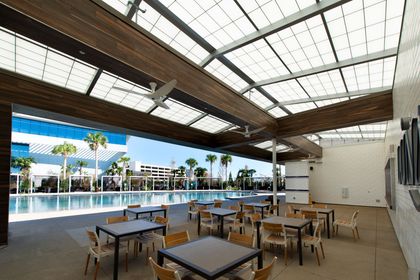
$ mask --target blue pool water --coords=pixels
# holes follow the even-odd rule
[[[118,207],[123,207],[130,204],[152,205],[170,203],[185,203],[191,199],[204,200],[225,199],[232,196],[249,196],[251,192],[227,191],[213,192],[201,191],[190,191],[186,192],[151,192],[129,193],[81,194],[63,195],[21,196],[16,196],[10,197],[9,214],[33,213],[59,211],[97,208]]]

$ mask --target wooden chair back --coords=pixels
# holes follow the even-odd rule
[[[96,246],[95,244],[97,243],[100,244],[99,239],[99,238],[96,233],[96,232],[86,229],[86,232],[88,237],[91,244],[91,245]]]
[[[261,213],[255,213],[253,214],[252,214],[250,218],[252,223],[254,223],[261,220],[262,216],[261,218]]]
[[[254,241],[253,235],[247,235],[234,232],[229,232],[228,238],[228,242],[229,241],[236,244],[248,247],[253,247],[253,239]]]
[[[270,265],[266,266],[266,267],[259,270],[253,271],[251,276],[250,280],[266,280],[270,279],[272,269],[277,260],[277,257],[274,257]]]
[[[244,211],[254,211],[254,206],[250,205],[244,205],[243,208]]]
[[[286,217],[288,218],[292,218],[303,219],[305,218],[305,215],[301,213],[286,213]]]
[[[284,232],[284,228],[282,224],[272,223],[266,222],[262,222],[262,226],[265,231],[270,231],[268,232],[279,234]]]
[[[207,210],[208,208],[208,206],[206,205],[200,205],[200,207],[199,205],[197,209],[200,211]]]
[[[170,207],[169,205],[162,204],[161,207],[162,208],[167,210],[168,211]]]
[[[329,207],[325,204],[324,204],[315,203],[311,205],[311,208],[326,209]]]
[[[220,201],[218,201],[214,203],[214,208],[221,208],[222,206],[222,202]]]
[[[229,206],[228,209],[236,211],[240,211],[240,206],[234,205],[236,206]]]
[[[167,225],[169,220],[168,218],[165,218],[161,216],[155,216],[154,221],[156,223],[163,224]]]
[[[212,219],[212,216],[210,212],[206,211],[200,211],[201,220],[202,219]]]
[[[294,213],[294,207],[292,205],[288,205],[287,208],[287,213]]]
[[[178,272],[178,271],[166,268],[164,268],[158,265],[152,258],[153,257],[149,257],[149,261],[151,265],[153,272],[154,275],[154,279],[167,280],[181,280],[181,278]]]
[[[187,203],[187,204],[189,208],[189,209],[197,207],[196,206],[194,201],[190,201],[188,202]]]
[[[305,218],[309,219],[313,219],[317,220],[318,218],[318,211],[314,210],[310,211],[304,210],[300,210],[301,214],[305,216]]]
[[[135,204],[131,205],[127,205],[127,208],[139,208],[142,206],[139,204]]]
[[[236,217],[234,218],[239,219],[243,219],[245,215],[245,213],[243,212],[237,212],[236,215]]]
[[[190,237],[189,236],[188,231],[181,231],[183,232],[172,233],[174,234],[169,234],[163,237],[163,244],[164,248],[167,248],[182,244],[187,242],[190,241]]]
[[[115,223],[124,222],[128,221],[128,216],[117,216],[113,217],[108,217],[106,218],[106,222],[107,224],[111,224]]]
[[[269,201],[263,200],[259,202],[262,204],[271,204],[271,202]]]
[[[351,222],[353,225],[357,223],[358,216],[359,214],[359,210],[357,210],[353,213],[352,217]]]

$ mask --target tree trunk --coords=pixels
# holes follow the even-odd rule
[[[98,189],[98,156],[97,147],[95,150],[95,191],[99,190]]]
[[[212,185],[212,176],[213,178],[212,173],[212,167],[213,163],[211,161],[210,164],[210,188]]]
[[[66,180],[66,175],[67,161],[67,157],[68,156],[64,155],[63,168],[63,180]]]

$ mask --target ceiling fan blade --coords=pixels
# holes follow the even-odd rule
[[[232,130],[230,131],[236,133],[246,136],[247,133],[245,132],[240,131],[236,130]]]
[[[170,108],[167,104],[162,101],[158,100],[153,100],[156,106],[162,107],[162,108],[166,109],[170,109]]]
[[[151,94],[147,94],[141,93],[131,90],[125,89],[126,88],[116,87],[115,86],[111,88],[124,92],[131,93],[145,97],[152,99],[152,95]]]
[[[251,134],[254,134],[259,132],[265,129],[267,127],[260,127],[262,128],[258,128],[248,132]]]
[[[167,96],[173,89],[175,86],[177,82],[177,80],[173,79],[175,80],[172,80],[162,86],[151,95],[154,98],[158,98]]]

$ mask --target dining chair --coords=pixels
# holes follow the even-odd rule
[[[165,268],[160,266],[150,257],[149,258],[149,262],[151,265],[153,272],[153,276],[155,280],[159,280],[157,279],[164,280],[180,280],[182,279],[178,271],[169,268]]]
[[[155,250],[155,242],[160,241],[161,245],[163,242],[163,236],[154,232],[155,231],[150,231],[152,232],[147,232],[140,235],[137,235],[135,239],[135,243],[134,247],[135,247],[136,256],[137,256],[140,248],[144,245],[146,246],[146,264],[148,263],[147,261],[149,257],[149,247],[153,247],[152,248],[153,253]],[[165,218],[161,216],[155,216],[154,218],[154,222],[157,223],[165,225],[167,229],[168,218]]]
[[[200,211],[200,216],[201,218],[200,225],[202,229],[204,227],[209,229],[209,232],[210,236],[213,232],[213,229],[218,229],[220,225],[219,220],[218,222],[217,217],[213,217],[213,216],[210,212],[203,210],[205,211]]]
[[[338,226],[342,226],[344,227],[351,228],[352,230],[354,240],[356,240],[356,235],[357,233],[357,239],[360,239],[359,233],[357,225],[357,222],[359,214],[359,210],[356,210],[353,214],[351,218],[346,217],[342,217],[335,220],[333,224],[333,226],[335,229],[335,234],[338,235]]]
[[[269,265],[264,268],[254,271],[252,271],[251,276],[249,279],[250,280],[267,280],[271,279],[272,273],[272,269],[275,264],[277,261],[277,257],[274,257],[272,261]]]
[[[170,205],[164,204],[163,205],[162,203],[161,208],[166,209],[166,217],[169,217],[169,213]],[[168,219],[167,225],[167,229],[168,229],[170,228],[169,221]]]
[[[114,216],[112,217],[107,217],[106,219],[106,223],[109,224],[125,222],[129,221],[128,216]],[[127,247],[129,250],[130,241],[135,239],[138,236],[135,234],[133,235],[125,236],[120,238],[120,243],[123,242],[127,242]],[[107,235],[107,243],[114,239],[112,236]],[[133,252],[134,256],[136,254],[135,247]]]
[[[185,243],[190,241],[188,230],[185,231],[169,234],[163,237],[163,246],[164,248],[168,248]],[[172,262],[169,262],[165,265],[168,267],[179,272],[182,277],[193,274],[192,273],[192,272],[176,263]]]
[[[86,232],[89,239],[89,245],[88,252],[85,269],[84,271],[84,275],[87,275],[87,271],[91,255],[97,260],[94,278],[96,280],[100,265],[101,258],[106,256],[113,255],[115,250],[114,243],[101,244],[101,242],[96,232],[86,229]],[[126,249],[125,268],[127,273],[128,269],[128,248],[121,244],[119,249]]]
[[[236,205],[235,205],[228,206],[228,209],[233,210],[239,212],[240,210],[240,206]]]
[[[328,207],[329,206],[325,204],[315,203],[311,205],[311,208],[322,209],[327,209]],[[326,227],[326,217],[322,216],[319,217],[319,221],[322,225],[323,223],[323,230],[325,233]]]
[[[215,199],[214,206],[212,207],[217,208],[221,208],[223,203],[222,201],[216,201]]]
[[[288,240],[285,228],[282,224],[272,223],[262,221],[262,236],[261,240],[263,244],[263,255],[266,249],[266,244],[273,245],[279,245],[284,247],[284,257],[285,265],[287,265],[287,258],[288,258],[287,254]]]
[[[188,207],[188,213],[189,219],[190,221],[192,217],[197,217],[198,213],[198,210],[194,201],[190,201],[187,203]]]
[[[320,223],[319,220],[319,214],[317,210],[315,209],[313,210],[300,210],[300,213],[305,216],[306,219],[311,219],[313,227],[315,227]]]
[[[127,208],[139,208],[142,206],[139,204],[134,204],[130,205],[127,205]]]
[[[293,255],[293,246],[294,242],[298,243],[298,230],[296,229],[290,228],[286,228],[286,234],[289,239],[290,237],[291,245],[291,252]],[[305,219],[305,215],[304,215],[300,213],[286,213],[286,217],[289,218],[301,219]],[[302,233],[306,232],[304,228]]]
[[[234,217],[226,217],[225,220],[226,225],[228,225],[230,231],[235,231],[236,229],[240,229],[242,228],[244,235],[245,233],[245,227],[244,216],[244,212],[237,212]]]
[[[252,235],[248,235],[236,233],[234,232],[230,232],[228,236],[228,241],[236,244],[239,245],[251,248],[254,247],[254,238]],[[223,276],[224,278],[231,279],[237,279],[241,277],[239,276],[254,268],[254,264],[252,260],[250,261],[245,263],[237,267]]]
[[[325,258],[325,257],[321,235],[320,225],[317,225],[315,228],[313,235],[306,235],[302,237],[302,241],[305,247],[308,246],[314,246],[317,260],[318,265],[320,266],[320,262],[318,252],[318,246],[319,248],[320,246],[322,254],[324,260]]]
[[[245,213],[245,217],[249,219],[251,219],[252,214],[256,213],[255,212],[254,206],[250,205],[243,205],[243,212]]]
[[[287,204],[287,209],[286,213],[294,213],[294,207],[293,206],[289,204],[288,206]]]

